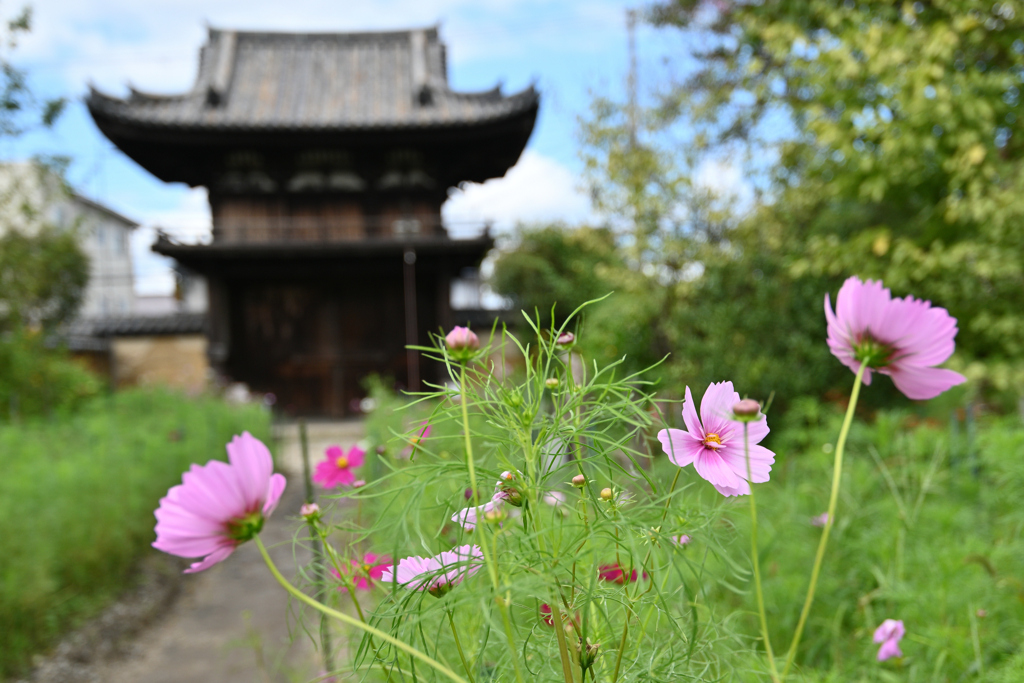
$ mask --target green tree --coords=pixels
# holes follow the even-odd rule
[[[551,307],[556,305],[554,323],[559,326],[580,304],[607,295],[624,267],[624,260],[618,250],[614,233],[610,229],[583,227],[571,231],[563,225],[520,226],[514,239],[514,246],[504,249],[497,259],[490,282],[496,292],[511,299],[515,307],[532,315],[539,311],[544,325],[551,324]]]
[[[749,151],[776,150],[779,160],[770,169],[774,187],[773,201],[759,206],[750,221],[768,232],[790,232],[778,255],[788,278],[839,278],[851,274],[881,278],[899,294],[913,294],[947,307],[960,321],[959,356],[969,375],[1002,390],[1024,381],[1024,177],[1020,164],[1024,141],[1019,132],[1019,104],[1024,64],[1024,4],[1019,2],[979,3],[956,1],[919,3],[825,2],[706,3],[681,0],[652,7],[653,22],[703,35],[705,48],[693,48],[699,66],[662,103],[663,116],[691,122],[710,148],[742,142]]]

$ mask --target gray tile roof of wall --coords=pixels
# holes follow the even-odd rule
[[[206,313],[177,313],[163,316],[127,316],[103,318],[81,319],[71,322],[65,331],[69,338],[101,338],[127,336],[170,336],[202,333],[205,329]]]
[[[448,88],[444,47],[435,28],[417,30],[363,33],[289,33],[241,32],[210,29],[207,43],[201,48],[199,72],[191,92],[169,96],[148,94],[132,89],[128,99],[115,98],[92,89],[86,101],[93,114],[160,128],[336,130],[382,128],[415,128],[469,125],[508,118],[536,107],[540,97],[533,87],[505,97],[498,88],[480,93],[457,93]]]

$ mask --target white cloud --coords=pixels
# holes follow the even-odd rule
[[[173,260],[155,253],[150,249],[156,240],[157,229],[161,229],[175,239],[185,242],[208,241],[210,234],[211,220],[206,190],[199,188],[185,192],[177,206],[169,210],[150,211],[139,217],[141,225],[134,232],[131,244],[136,293],[143,295],[154,295],[169,294],[174,291]]]
[[[527,150],[516,165],[511,168],[503,178],[491,179],[482,184],[468,183],[453,193],[442,209],[442,215],[453,236],[461,236],[478,232],[483,224],[489,223],[496,232],[508,232],[518,223],[565,221],[570,224],[592,219],[594,214],[589,199],[579,188],[580,178],[565,166],[532,150]]]

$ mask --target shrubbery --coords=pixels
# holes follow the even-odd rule
[[[79,413],[57,419],[38,419],[0,427],[0,590],[0,678],[17,673],[26,666],[32,653],[52,643],[61,633],[104,604],[109,597],[122,589],[129,572],[154,539],[152,511],[170,486],[178,482],[190,462],[225,458],[224,445],[232,435],[247,430],[262,438],[269,438],[269,415],[259,406],[231,406],[213,398],[188,399],[165,391],[130,391],[89,401]]]

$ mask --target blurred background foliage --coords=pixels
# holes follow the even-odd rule
[[[559,243],[546,228],[527,227],[496,262],[495,290],[529,309],[548,309],[564,291],[616,293],[589,313],[595,335],[580,338],[587,351],[605,357],[626,354],[639,366],[672,352],[661,370],[664,390],[679,395],[683,385],[733,378],[742,392],[763,398],[774,392],[782,408],[801,395],[821,397],[849,387],[849,375],[830,358],[824,343],[823,294],[836,292],[845,277],[881,278],[896,296],[914,295],[949,309],[961,324],[953,366],[972,380],[963,391],[1008,410],[1019,398],[1024,376],[1024,182],[1018,112],[1024,65],[1024,3],[931,2],[927,3],[825,2],[720,3],[681,0],[649,6],[644,16],[652,25],[679,32],[678,79],[631,103],[598,96],[580,131],[591,194],[624,259],[589,268],[590,252],[572,253],[590,227],[567,230]],[[731,194],[722,176],[741,168],[748,183]],[[548,260],[537,259],[537,234],[546,234]],[[529,281],[530,289],[513,289],[513,284]],[[506,277],[514,263],[517,279]]]
[[[57,230],[47,219],[47,206],[39,204],[38,193],[31,191],[32,183],[15,181],[0,194],[0,370],[0,421],[53,413],[79,405],[83,399],[96,395],[102,387],[100,380],[82,366],[74,362],[58,342],[56,332],[77,314],[89,277],[89,261],[74,230]],[[0,139],[17,136],[33,128],[52,126],[63,111],[65,99],[39,100],[29,87],[26,72],[10,62],[19,42],[31,29],[32,9],[26,8],[4,23],[0,36]],[[57,195],[70,190],[63,181],[67,159],[38,159],[29,167],[40,174],[40,182],[57,183]]]

